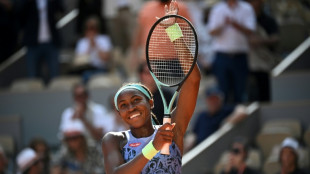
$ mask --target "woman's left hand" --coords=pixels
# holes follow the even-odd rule
[[[174,136],[173,129],[175,127],[175,123],[172,124],[166,123],[160,127],[157,132],[153,141],[153,145],[157,150],[161,150],[163,145],[167,143],[171,144]]]
[[[178,5],[176,1],[177,0],[172,0],[168,8],[167,4],[166,6],[165,4],[165,16],[170,15],[177,15],[178,13]],[[163,20],[160,24],[161,24],[161,26],[165,27],[165,28],[170,26],[174,24],[176,19],[174,18],[171,18]],[[160,18],[156,17],[157,20]]]

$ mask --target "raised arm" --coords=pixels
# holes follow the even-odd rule
[[[181,90],[180,91],[178,102],[176,107],[172,114],[172,118],[173,120],[176,124],[175,128],[178,133],[178,135],[183,137],[185,133],[191,118],[194,112],[196,104],[197,97],[199,89],[200,82],[201,76],[200,71],[197,65],[198,64],[196,64],[193,70],[182,86]]]

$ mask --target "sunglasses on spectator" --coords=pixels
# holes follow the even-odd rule
[[[241,150],[238,148],[233,148],[229,151],[231,151],[231,153],[236,154],[236,155],[241,153]]]
[[[81,137],[83,136],[79,135],[77,136],[73,136],[67,137],[66,136],[65,141],[72,141],[73,139],[73,141],[77,140]]]

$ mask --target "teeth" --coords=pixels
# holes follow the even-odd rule
[[[139,116],[139,114],[135,114],[131,116],[130,115],[130,119],[132,119]]]

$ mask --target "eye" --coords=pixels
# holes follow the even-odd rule
[[[127,104],[123,103],[122,102],[119,106],[120,109],[125,108],[126,108]]]
[[[141,99],[139,98],[134,98],[133,102],[134,100],[134,103],[137,103],[141,101]]]

